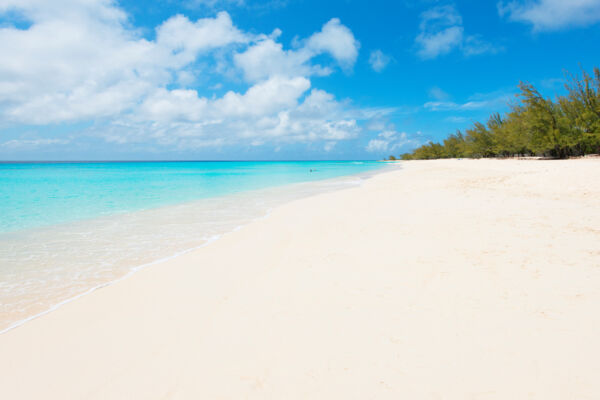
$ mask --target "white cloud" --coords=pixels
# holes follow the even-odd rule
[[[419,47],[418,53],[420,57],[425,59],[434,58],[440,55],[446,54],[462,43],[463,39],[462,17],[453,6],[439,6],[426,11],[421,14],[420,32],[415,41]]]
[[[208,100],[205,98],[199,98],[197,91],[193,90],[178,89],[169,91],[163,88],[159,88],[146,98],[133,118],[141,120],[148,120],[165,122],[188,121],[199,121],[203,118],[207,118]]]
[[[289,79],[274,77],[266,81],[257,84],[253,86],[243,95],[230,91],[221,99],[214,101],[213,105],[218,116],[238,116],[253,115],[257,116],[268,115],[296,105],[300,96],[310,88],[310,81],[303,77],[297,77]]]
[[[23,13],[28,19],[36,23],[61,19],[66,20],[81,19],[88,22],[97,21],[103,21],[106,23],[120,23],[126,21],[127,15],[120,9],[114,6],[114,2],[110,0],[56,0],[51,2],[44,0],[0,0],[0,12],[13,11],[18,11]]]
[[[167,90],[160,87],[142,103],[137,113],[127,117],[129,121],[151,121],[167,123],[172,122],[203,122],[211,124],[220,123],[224,119],[230,119],[248,117],[252,116],[257,117],[273,114],[297,105],[297,101],[310,87],[310,81],[302,77],[288,79],[275,77],[250,87],[243,95],[229,90],[222,98],[210,99],[199,96],[196,90],[185,89]]]
[[[356,119],[361,117],[359,112],[349,109],[335,100],[334,96],[324,91],[317,89],[313,89],[302,102],[295,106],[279,112],[274,116],[262,119],[264,136],[275,137],[282,141],[297,142],[303,142],[321,140],[333,141],[350,139],[356,137],[360,131]]]
[[[10,26],[0,29],[0,52],[5,56],[0,64],[0,119],[5,126],[58,124],[86,121],[92,127],[82,133],[102,138],[111,143],[142,143],[150,146],[154,143],[176,149],[245,145],[321,142],[327,152],[333,149],[338,141],[357,137],[362,132],[361,123],[386,110],[359,110],[347,102],[336,100],[332,94],[311,87],[310,76],[332,74],[338,66],[349,72],[356,61],[360,45],[349,28],[335,18],[324,24],[321,30],[300,41],[295,48],[287,50],[278,42],[279,29],[270,35],[251,35],[236,28],[228,13],[222,12],[213,17],[191,20],[182,15],[175,15],[156,27],[156,39],[142,38],[141,33],[129,24],[128,17],[112,0],[0,0],[0,12],[18,10],[31,24],[26,29]],[[197,82],[197,76],[241,73],[249,84],[246,90],[228,91],[220,97],[207,97],[200,94],[202,88],[189,86]],[[30,137],[4,141],[3,148],[60,144],[62,139],[31,139]],[[212,79],[206,88],[228,89]],[[329,64],[320,57],[320,65],[313,60],[324,53],[331,57]],[[239,77],[232,75],[238,85]]]
[[[382,155],[389,155],[386,153],[392,153],[397,151],[404,147],[404,146],[418,143],[418,141],[409,138],[409,135],[405,132],[398,132],[392,128],[379,133],[376,138],[370,140],[365,148],[368,152],[375,153]]]
[[[461,50],[465,56],[473,56],[487,53],[492,54],[496,53],[503,50],[503,48],[495,46],[488,42],[482,39],[480,35],[472,35],[464,38],[464,40],[461,46]]]
[[[157,28],[157,47],[164,49],[170,52],[171,63],[175,63],[175,67],[186,65],[193,61],[201,51],[202,52],[226,46],[232,43],[244,43],[249,41],[250,37],[244,34],[235,27],[228,13],[224,12],[219,12],[215,18],[210,18],[200,19],[195,22],[190,21],[187,17],[181,15],[177,15],[169,19]]]
[[[439,111],[468,110],[472,110],[484,108],[488,105],[488,102],[480,101],[470,101],[460,104],[454,102],[442,101],[432,101],[424,104],[424,107],[432,111]]]
[[[253,82],[276,75],[291,76],[301,75],[306,76],[317,75],[322,76],[331,74],[333,71],[331,67],[318,65],[311,62],[314,57],[324,53],[330,54],[340,67],[346,71],[351,70],[356,60],[358,54],[359,44],[349,29],[340,23],[339,19],[334,18],[322,26],[322,30],[314,34],[304,41],[299,41],[300,47],[293,50],[284,50],[282,44],[276,42],[276,38],[281,31],[277,31],[269,37],[264,37],[255,44],[251,46],[243,52],[234,55],[235,65],[243,71],[246,80]]]
[[[377,72],[382,72],[387,66],[391,60],[391,57],[385,54],[380,50],[375,50],[370,53],[369,62],[373,70]]]
[[[360,45],[350,30],[350,29],[343,25],[338,18],[333,18],[323,26],[321,31],[314,34],[307,40],[306,48],[311,49],[314,53],[318,54],[322,52],[327,52],[338,62],[340,66],[346,70],[351,70],[357,58]]]
[[[422,32],[417,36],[416,41],[420,46],[418,53],[422,58],[427,59],[436,58],[437,56],[446,54],[461,44],[463,39],[463,27],[454,26],[443,29],[442,31],[426,34]]]
[[[469,111],[483,109],[497,109],[506,105],[513,96],[514,95],[501,91],[495,92],[484,94],[476,94],[469,97],[468,101],[462,103],[458,103],[441,99],[435,101],[431,101],[424,104],[423,107],[431,111]]]
[[[530,23],[535,31],[547,31],[561,29],[576,26],[585,26],[600,22],[600,0],[528,0],[524,1],[498,2],[498,8],[499,14],[503,16],[507,15],[510,20],[519,22]]]
[[[435,7],[426,11],[421,14],[420,31],[415,40],[418,47],[417,54],[424,59],[432,59],[447,54],[458,48],[466,56],[476,55],[486,53],[493,53],[499,50],[476,35],[465,35],[462,17],[453,5]]]
[[[383,153],[388,151],[389,144],[388,141],[379,139],[373,139],[368,142],[366,149],[369,152]]]
[[[291,50],[283,50],[283,45],[270,38],[266,38],[251,46],[243,52],[234,55],[234,61],[237,67],[243,71],[245,79],[250,82],[255,82],[275,75],[286,76],[294,76],[327,75],[331,73],[331,69],[308,64],[313,54],[303,49],[297,51]]]
[[[34,22],[28,29],[6,28],[0,30],[0,54],[6,55],[0,66],[0,109],[5,121],[40,124],[68,122],[115,115],[130,109],[156,88],[167,84],[199,55],[229,44],[246,42],[250,39],[234,27],[228,14],[220,13],[214,18],[207,18],[192,22],[181,16],[175,16],[158,27],[156,42],[138,37],[137,32],[127,29],[123,13],[108,6],[109,2],[91,0],[84,3],[72,4],[73,10],[66,16],[55,14],[54,8],[32,7],[33,1],[19,3],[18,10],[29,13]],[[93,13],[98,13],[102,18],[96,18]]]
[[[327,148],[332,149],[337,141],[355,138],[361,131],[357,121],[365,116],[361,110],[354,110],[339,102],[329,93],[315,88],[301,100],[310,82],[304,78],[287,79],[276,77],[252,87],[243,95],[234,93],[215,100],[198,97],[196,91],[160,91],[143,106],[144,113],[135,117],[126,116],[108,129],[99,128],[97,134],[117,143],[135,143],[150,138],[161,144],[176,145],[191,148],[212,145],[226,146],[235,143],[257,145],[267,143],[306,143],[318,141],[328,141]],[[277,102],[271,101],[274,96],[282,97]],[[221,139],[215,143],[215,137]]]

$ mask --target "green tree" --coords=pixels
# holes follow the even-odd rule
[[[579,135],[577,146],[577,150],[580,155],[593,152],[600,152],[600,69],[595,67],[593,76],[582,70],[582,79],[568,73],[568,82],[564,85],[569,95],[559,98],[559,103],[567,122]]]
[[[491,132],[480,122],[476,122],[473,127],[473,128],[466,130],[466,156],[476,158],[485,157],[490,157],[495,155],[494,148],[494,143]]]
[[[448,138],[443,141],[443,145],[445,157],[452,158],[457,158],[464,157],[465,153],[465,141],[461,131],[457,131],[455,134],[451,134]]]
[[[581,78],[570,74],[566,85],[567,95],[558,97],[554,101],[543,97],[533,85],[526,83],[519,83],[518,102],[510,105],[510,111],[503,116],[498,113],[492,114],[485,125],[476,121],[472,127],[466,130],[464,136],[460,131],[447,137],[442,144],[430,142],[400,157],[404,160],[415,159],[429,159],[455,157],[491,157],[535,154],[563,158],[575,155],[583,155],[595,152],[600,154],[600,68],[595,68],[592,76],[583,70]]]

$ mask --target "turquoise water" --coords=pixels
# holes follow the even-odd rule
[[[0,163],[0,333],[12,328],[65,302],[122,278],[148,265],[199,247],[258,218],[265,216],[272,209],[290,201],[317,194],[358,185],[385,164],[374,162],[114,162],[106,163]]]
[[[102,162],[80,163],[0,163],[0,232],[8,232],[23,229],[45,226],[187,202],[195,200],[285,184],[310,181],[331,178],[373,170],[381,167],[383,163],[371,162],[311,162]]]

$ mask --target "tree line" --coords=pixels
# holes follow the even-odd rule
[[[565,158],[595,153],[600,153],[600,69],[595,67],[592,75],[583,71],[581,77],[566,73],[566,95],[557,96],[555,100],[543,97],[532,84],[520,82],[519,87],[518,101],[511,105],[506,115],[492,114],[486,123],[475,122],[471,128],[451,134],[442,142],[430,142],[400,157],[404,160],[451,158],[507,157],[516,156],[541,156],[557,158]]]

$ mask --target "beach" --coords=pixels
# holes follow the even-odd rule
[[[600,179],[600,158],[565,160],[449,160],[400,162],[401,168],[378,174],[356,187],[310,196],[275,208],[266,218],[256,220],[197,250],[151,266],[0,335],[0,397],[8,399],[242,399],[592,399],[600,397]]]

